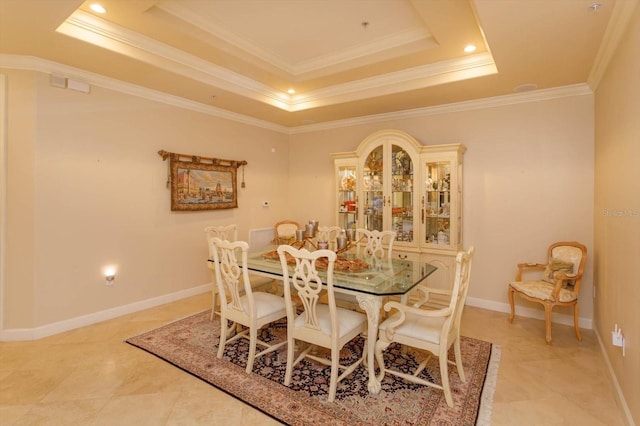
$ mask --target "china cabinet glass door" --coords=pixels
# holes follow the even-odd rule
[[[425,198],[425,207],[424,211],[425,219],[425,242],[429,244],[445,245],[449,245],[451,241],[451,162],[447,161],[431,162],[426,164]]]
[[[392,167],[391,194],[391,229],[396,231],[396,241],[412,242],[414,237],[413,224],[413,189],[414,185],[413,166],[413,162],[410,155],[403,149],[400,146],[392,145],[392,154],[391,163]]]
[[[363,172],[363,214],[364,228],[371,230],[375,230],[382,231],[384,226],[383,219],[384,212],[383,208],[385,204],[383,165],[384,163],[384,152],[382,144],[371,151],[365,160]]]
[[[338,208],[337,219],[337,225],[344,229],[356,229],[358,209],[357,198],[357,183],[358,183],[356,167],[355,163],[351,164],[336,164],[338,189],[337,190],[337,202]]]
[[[400,146],[392,143],[378,145],[365,158],[363,166],[363,219],[365,228],[371,230],[396,230],[396,242],[413,242],[414,234],[414,172],[413,161],[410,154]]]

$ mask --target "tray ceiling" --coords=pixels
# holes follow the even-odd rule
[[[0,0],[0,53],[32,56],[119,80],[168,95],[286,127],[292,127],[513,94],[515,90],[546,89],[588,82],[600,60],[603,46],[616,23],[616,0],[603,0],[596,8],[593,1],[575,0],[548,1],[512,0],[230,0],[108,0],[76,1]],[[105,14],[95,13],[89,6],[99,2],[106,10]],[[473,44],[476,50],[467,54],[463,48]]]

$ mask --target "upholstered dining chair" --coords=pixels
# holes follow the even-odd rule
[[[213,259],[213,249],[212,242],[213,238],[219,238],[223,240],[234,241],[238,240],[238,229],[237,224],[228,224],[230,225],[211,226],[205,227],[204,231],[206,236],[209,253],[209,259]],[[212,306],[210,318],[212,321],[216,312],[218,295],[218,287],[216,283],[216,276],[213,263],[208,261],[207,264],[211,272],[212,278]],[[252,288],[259,288],[263,286],[272,285],[272,280],[265,277],[257,276],[249,274]]]
[[[317,241],[325,241],[329,243],[329,249],[336,251],[337,246],[337,238],[340,233],[342,229],[338,226],[319,226],[316,238],[317,238]]]
[[[340,365],[340,350],[348,342],[367,330],[367,318],[364,314],[337,307],[335,303],[333,283],[333,275],[336,253],[327,249],[310,252],[305,249],[299,249],[286,245],[280,245],[277,250],[282,265],[284,280],[284,288],[288,320],[287,339],[288,343],[286,371],[284,385],[289,386],[292,379],[293,369],[303,358],[307,357],[330,367],[330,383],[328,397],[329,402],[334,401],[338,382],[353,372],[366,356],[366,348],[359,360],[348,366]],[[319,303],[322,281],[318,273],[318,268],[321,262],[326,266],[326,288],[328,295],[328,304]],[[327,347],[331,352],[331,360],[310,353],[315,346]],[[292,304],[292,294],[295,290],[301,303],[302,312],[297,313]],[[307,343],[294,361],[295,341]]]
[[[415,383],[429,386],[443,390],[448,407],[453,407],[453,399],[450,386],[448,364],[455,365],[459,376],[462,381],[466,381],[462,362],[460,344],[460,326],[462,314],[468,291],[474,247],[470,247],[468,251],[457,252],[455,278],[450,303],[446,308],[431,310],[422,309],[418,306],[410,306],[394,301],[387,302],[384,306],[385,311],[389,312],[393,309],[398,310],[379,325],[379,337],[375,347],[376,360],[380,368],[379,378],[380,382],[386,373],[395,375]],[[403,345],[427,351],[429,355],[419,365],[412,374],[386,368],[383,353],[393,341]],[[438,356],[439,362],[441,385],[430,380],[425,376],[420,377],[420,373],[424,370],[432,355]],[[448,351],[452,345],[454,348],[455,362],[448,360]]]
[[[278,222],[274,226],[274,239],[273,243],[278,245],[281,244],[289,244],[296,240],[296,230],[301,229],[301,226],[299,222],[291,220],[283,220]]]
[[[396,238],[396,231],[380,231],[374,230],[370,231],[363,228],[357,228],[356,233],[357,249],[359,254],[379,257],[380,258],[385,256],[390,259],[392,257],[393,245]]]
[[[551,319],[552,309],[556,306],[573,306],[574,327],[576,336],[580,342],[581,336],[578,325],[579,316],[578,297],[587,255],[587,248],[579,242],[557,242],[550,245],[547,251],[547,263],[521,263],[517,265],[518,270],[514,281],[508,284],[508,294],[511,310],[508,322],[512,323],[515,315],[514,293],[527,300],[543,304],[545,311],[545,320],[546,342],[549,346],[552,342],[551,329]],[[525,273],[538,272],[536,279],[523,280]]]
[[[285,301],[282,297],[267,292],[254,292],[251,287],[246,266],[248,249],[248,243],[241,241],[232,242],[214,237],[212,241],[216,278],[221,299],[221,329],[217,357],[222,358],[224,351],[225,345],[241,338],[249,338],[249,352],[246,369],[247,374],[252,371],[255,358],[275,350],[284,345],[286,341],[272,345],[257,339],[257,331],[265,325],[285,317],[287,313]],[[242,331],[233,326],[238,324],[247,328]],[[256,354],[258,344],[266,348]],[[242,257],[239,264],[237,257],[238,253]],[[243,289],[245,294],[240,296]],[[229,322],[235,323],[230,327]]]

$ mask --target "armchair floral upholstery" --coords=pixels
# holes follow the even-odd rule
[[[545,311],[546,335],[546,343],[551,345],[551,313],[554,306],[572,306],[574,315],[574,327],[577,338],[581,340],[578,324],[578,299],[584,268],[586,261],[587,249],[583,244],[576,242],[558,242],[551,245],[548,249],[546,264],[534,263],[519,263],[515,280],[509,284],[508,294],[511,310],[509,321],[513,322],[515,312],[514,293],[527,300],[543,304]],[[530,272],[538,272],[540,276],[535,279],[523,280],[524,274]]]
[[[274,226],[274,238],[273,243],[277,245],[284,244],[289,244],[296,240],[296,230],[301,229],[301,226],[299,222],[291,220],[283,220],[278,222]]]

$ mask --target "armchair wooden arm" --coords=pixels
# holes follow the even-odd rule
[[[576,282],[574,281],[579,274],[570,274],[563,272],[557,272],[554,277],[555,279],[554,287],[551,293],[552,300],[555,301],[559,300],[559,296],[560,290],[564,287],[564,283],[572,281]],[[572,290],[575,292],[575,288]]]
[[[539,270],[543,271],[544,270],[546,266],[545,264],[535,263],[518,263],[517,265],[518,271],[515,278],[515,281],[522,281],[522,276],[526,269],[527,270]]]
[[[389,323],[385,330],[388,339],[392,339],[395,327],[396,328],[405,322],[407,313],[425,317],[446,317],[452,314],[452,309],[450,306],[446,308],[433,310],[425,310],[418,307],[409,306],[395,301],[389,301],[384,306],[384,310],[388,312],[395,308],[398,312],[398,318],[391,318]]]
[[[419,285],[413,290],[417,293],[422,293],[418,300],[411,306],[418,308],[426,304],[432,302],[429,297],[433,294],[449,296],[450,297],[452,293],[451,290],[447,289],[433,288],[426,285]],[[438,304],[437,302],[434,303]]]

